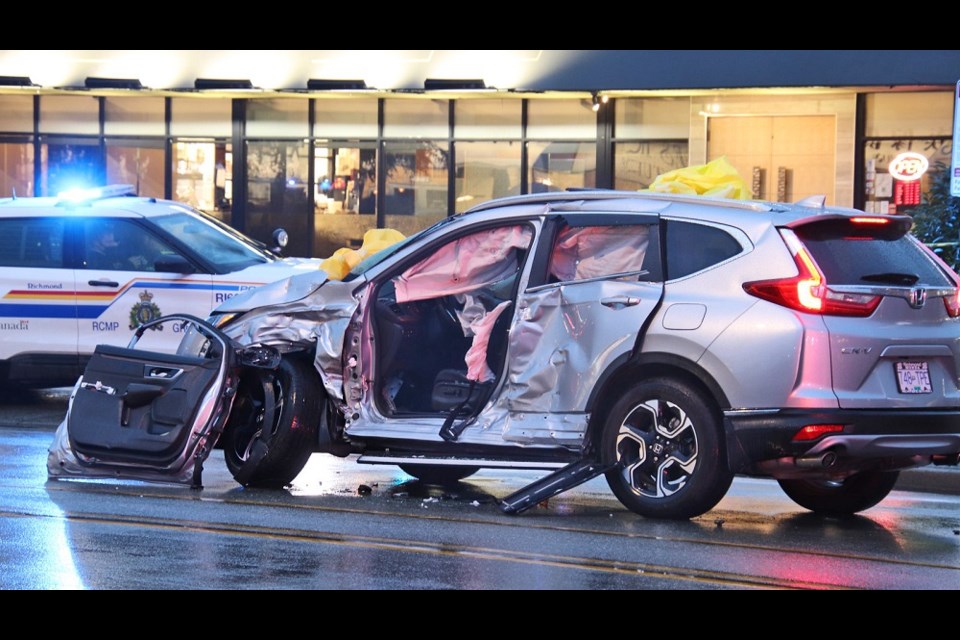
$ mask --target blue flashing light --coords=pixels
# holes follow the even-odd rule
[[[135,189],[133,185],[122,184],[120,185],[110,185],[102,187],[84,188],[77,187],[63,191],[58,194],[58,198],[62,201],[70,203],[78,203],[105,198],[129,195],[135,195]]]

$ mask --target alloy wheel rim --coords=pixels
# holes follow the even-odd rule
[[[657,398],[652,398],[637,405],[625,417],[618,431],[616,442],[616,453],[623,478],[633,493],[644,498],[662,499],[670,497],[683,489],[696,470],[699,448],[695,426],[687,413],[678,404]]]

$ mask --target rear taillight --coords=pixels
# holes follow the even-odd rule
[[[954,318],[960,317],[960,282],[958,282],[958,276],[949,265],[948,265],[929,247],[918,240],[914,241],[923,249],[940,268],[949,279],[958,287],[958,291],[951,295],[943,298],[945,307],[949,317]]]
[[[829,433],[835,433],[843,431],[844,426],[839,424],[815,424],[813,425],[808,425],[802,428],[796,433],[792,439],[795,442],[811,441],[816,440]]]
[[[943,298],[945,307],[949,317],[954,318],[960,317],[960,291],[959,291]]]
[[[781,230],[782,235],[792,254],[799,273],[792,277],[744,283],[743,287],[746,292],[755,296],[795,310],[810,313],[859,317],[865,317],[871,315],[879,304],[880,296],[836,292],[829,290],[824,275],[812,257],[793,232],[789,230]]]

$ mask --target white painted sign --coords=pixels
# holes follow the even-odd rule
[[[954,123],[953,144],[951,174],[951,195],[955,197],[960,197],[960,146],[957,145],[960,140],[960,81],[958,81],[955,93],[955,108]]]

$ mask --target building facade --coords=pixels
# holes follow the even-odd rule
[[[117,183],[134,183],[141,195],[185,201],[264,241],[281,225],[291,233],[290,255],[326,256],[340,246],[357,246],[367,228],[392,227],[408,234],[487,199],[508,195],[584,187],[641,189],[665,171],[726,156],[751,185],[755,198],[787,202],[822,193],[829,203],[880,213],[909,210],[928,189],[931,174],[950,164],[956,76],[960,75],[960,51],[874,52],[702,52],[680,51],[480,52],[508,56],[526,77],[491,82],[479,74],[496,75],[486,67],[444,66],[445,57],[464,52],[379,52],[369,68],[340,69],[341,77],[304,84],[313,70],[305,60],[322,60],[336,52],[294,52],[284,80],[268,80],[203,89],[199,73],[245,79],[260,67],[241,51],[222,72],[197,67],[195,52],[178,52],[181,76],[158,88],[116,88],[88,80],[118,80],[113,64],[134,52],[69,53],[69,78],[41,80],[43,52],[0,52],[0,197],[56,194],[70,188]],[[347,73],[382,73],[385,63],[399,59],[396,81],[381,76],[375,89],[345,78]],[[921,180],[903,180],[899,170],[925,161],[930,167]],[[436,75],[445,80],[437,91],[425,88]]]

